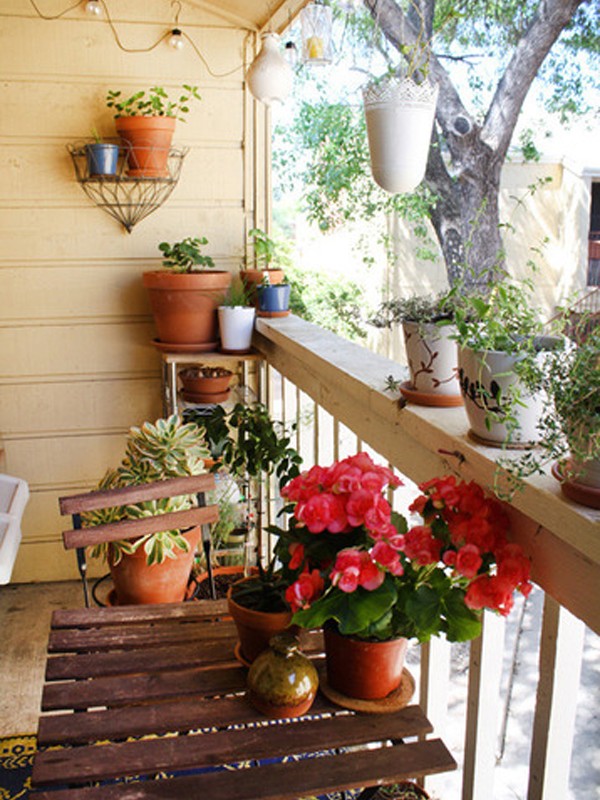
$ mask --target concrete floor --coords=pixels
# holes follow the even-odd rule
[[[51,612],[56,609],[84,607],[80,582],[60,583],[0,586],[0,627],[2,646],[0,660],[0,736],[36,733],[45,665],[45,654]],[[506,747],[495,771],[493,800],[517,800],[526,798],[529,752],[537,676],[537,659],[542,592],[536,589],[528,602],[519,624],[520,615],[514,612],[509,619],[506,653],[511,654],[517,629],[521,628],[521,639],[517,655],[517,678],[512,695],[506,730]],[[562,800],[600,800],[600,638],[587,630],[581,683],[577,698],[577,721],[569,792]],[[459,762],[463,744],[468,663],[468,645],[453,645],[448,723],[442,737]],[[433,777],[428,787],[432,797],[447,800],[460,798],[461,771]],[[418,680],[419,666],[418,648],[411,649],[407,661],[409,668]]]

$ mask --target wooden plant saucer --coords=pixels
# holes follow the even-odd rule
[[[369,700],[350,697],[341,693],[328,685],[325,671],[319,670],[319,687],[323,694],[332,702],[344,708],[360,712],[376,714],[393,713],[408,705],[415,692],[415,679],[405,666],[403,670],[400,686],[384,698],[376,700]]]
[[[455,407],[463,405],[463,400],[462,395],[447,395],[427,393],[416,390],[412,386],[409,381],[405,381],[400,386],[400,392],[408,401],[420,405],[434,407]]]

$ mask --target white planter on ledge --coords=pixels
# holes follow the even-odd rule
[[[221,350],[226,353],[245,353],[250,351],[256,311],[255,307],[241,306],[219,306],[218,311],[219,326],[221,339]]]

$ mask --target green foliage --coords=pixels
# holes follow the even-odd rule
[[[174,415],[166,419],[159,419],[155,423],[145,422],[142,426],[131,428],[128,435],[124,459],[118,467],[107,472],[98,485],[101,490],[133,486],[170,478],[201,474],[205,471],[204,461],[210,454],[199,428],[192,423],[184,424]],[[143,546],[148,564],[162,563],[168,558],[176,558],[176,549],[187,551],[190,547],[179,530],[168,530],[130,540],[99,544],[91,550],[92,556],[107,559],[110,548],[117,564],[125,553],[131,554]],[[127,519],[137,519],[192,508],[196,500],[188,496],[180,496],[84,513],[82,517],[85,528]]]
[[[284,424],[271,419],[268,408],[260,403],[249,405],[238,402],[233,408],[228,410],[219,405],[212,406],[208,414],[199,414],[190,409],[185,414],[185,418],[194,421],[201,429],[214,458],[219,459],[220,463],[215,465],[216,470],[222,464],[234,475],[243,479],[251,478],[262,481],[266,475],[274,475],[278,480],[280,488],[298,474],[301,457],[291,444],[291,435],[287,432]]]
[[[352,281],[291,265],[287,270],[287,279],[291,286],[290,309],[296,315],[351,340],[366,338],[366,331],[364,327],[364,302],[362,289]]]
[[[190,111],[189,104],[191,100],[201,100],[197,86],[193,86],[184,84],[181,88],[185,91],[175,100],[170,100],[167,92],[161,87],[152,87],[148,91],[142,90],[137,92],[125,99],[121,99],[122,91],[109,90],[106,99],[106,106],[115,110],[115,118],[137,116],[161,116],[174,117],[181,121],[185,121],[185,115]]]
[[[278,243],[267,235],[264,231],[258,228],[254,228],[249,231],[249,236],[254,253],[254,268],[259,269],[268,269],[279,263],[280,260]]]
[[[405,321],[420,323],[431,323],[443,320],[453,320],[454,310],[453,298],[446,294],[432,295],[414,296],[406,298],[396,298],[382,302],[374,317],[369,318],[368,322],[378,328],[391,328]]]
[[[232,596],[236,603],[244,607],[255,611],[271,613],[289,611],[289,606],[285,599],[285,593],[288,583],[281,574],[275,570],[276,562],[274,558],[268,565],[266,569],[259,563],[258,568],[258,574],[237,583],[232,587]]]
[[[211,268],[215,266],[212,257],[201,254],[201,247],[208,244],[206,237],[188,237],[183,240],[172,245],[166,242],[159,243],[158,249],[164,254],[163,267],[179,273],[189,273],[195,271],[195,266]]]
[[[248,291],[242,280],[238,279],[234,279],[229,286],[222,303],[222,305],[229,307],[246,307],[250,305],[250,300]]]

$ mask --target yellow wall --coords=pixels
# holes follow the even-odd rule
[[[4,448],[0,470],[27,480],[32,494],[23,522],[24,536],[13,575],[13,581],[57,580],[76,575],[74,554],[64,554],[59,534],[69,523],[58,516],[57,497],[91,488],[107,468],[120,460],[127,427],[161,415],[159,358],[151,343],[155,331],[140,278],[142,271],[159,266],[157,243],[205,234],[218,267],[237,271],[247,228],[264,222],[265,202],[264,113],[254,120],[255,105],[243,90],[243,62],[256,42],[249,34],[184,2],[180,24],[196,43],[214,73],[234,72],[226,77],[212,77],[190,46],[177,53],[163,41],[152,53],[125,53],[118,48],[106,22],[88,17],[82,3],[61,19],[46,22],[37,16],[29,0],[0,0],[0,64],[2,101],[0,119],[0,446]],[[93,124],[104,136],[114,136],[113,118],[103,102],[107,89],[121,89],[127,93],[158,84],[175,91],[182,83],[198,84],[203,101],[193,106],[187,124],[178,123],[173,144],[190,146],[179,183],[168,202],[128,233],[104,212],[93,205],[76,182],[66,143],[88,138]],[[174,25],[171,0],[107,0],[124,46],[146,48]],[[69,7],[69,0],[38,0],[38,7],[49,16]]]

